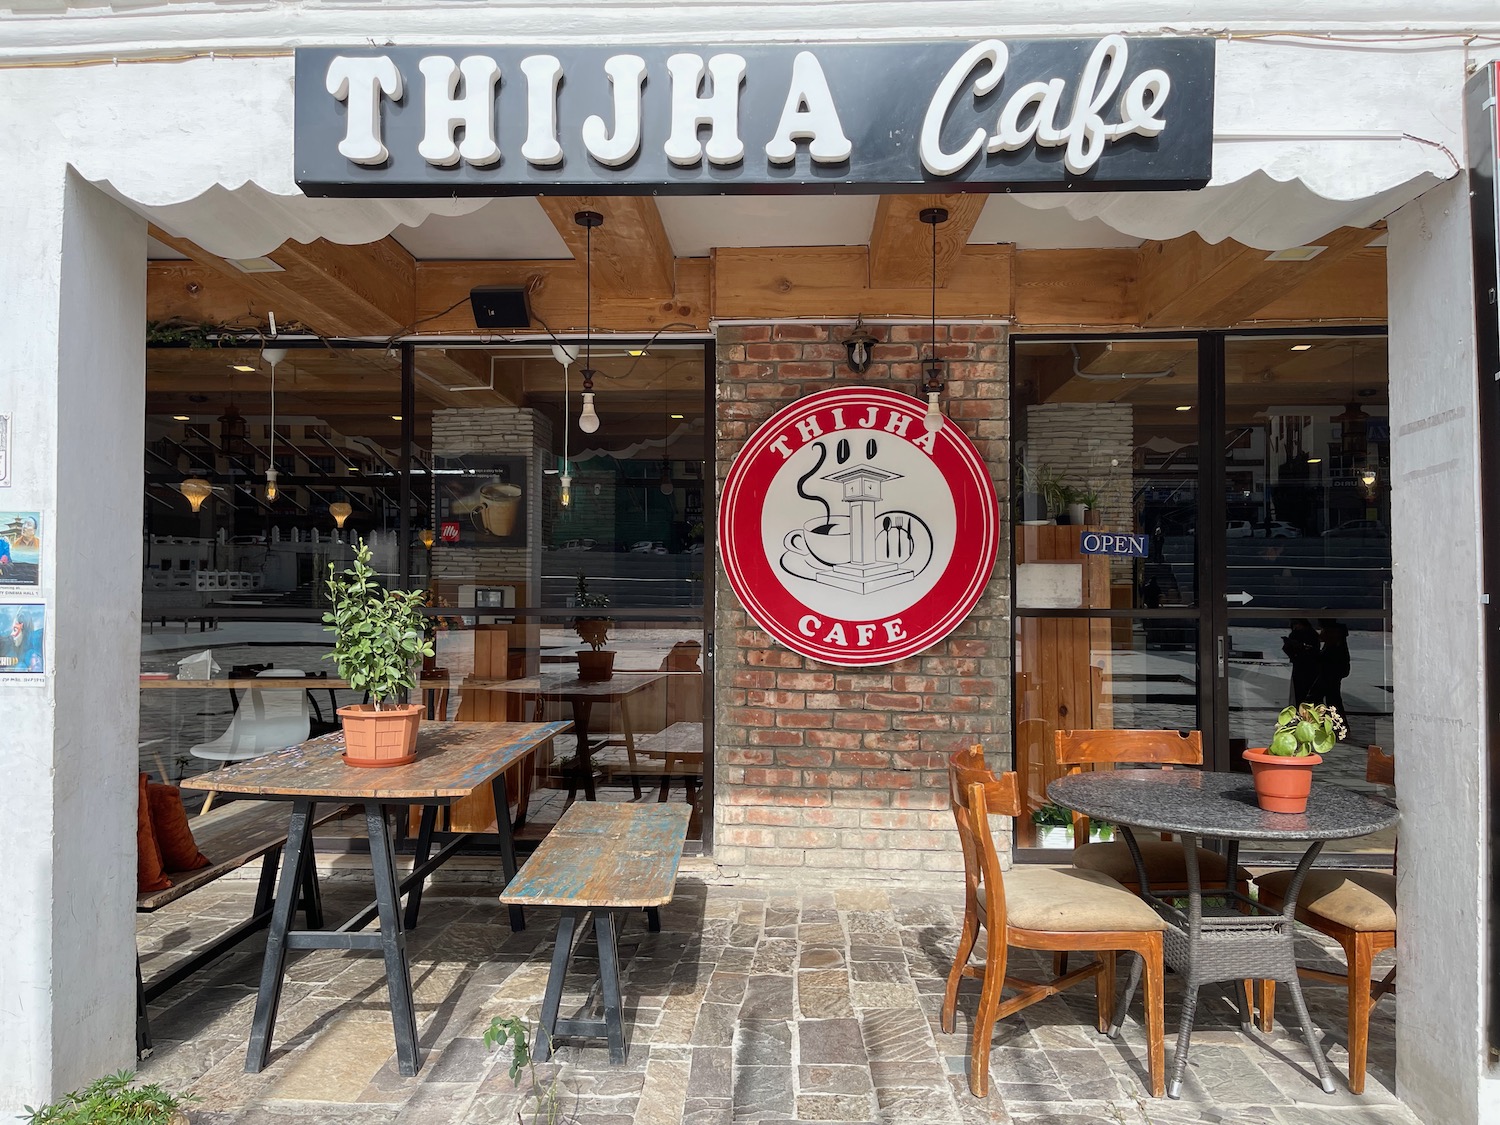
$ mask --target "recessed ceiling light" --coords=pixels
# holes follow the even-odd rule
[[[681,414],[671,414],[670,417],[675,420],[682,420],[685,416]]]
[[[243,372],[253,372],[257,369],[254,366],[241,364],[230,364],[231,368],[236,371]]]
[[[173,420],[177,421],[181,421],[185,422],[190,420],[190,416],[186,415],[179,415],[173,415]]]
[[[1299,352],[1308,350],[1312,350],[1313,344],[1297,344],[1299,345],[1294,345],[1289,349],[1292,351]]]
[[[1307,464],[1318,464],[1322,463],[1323,458],[1315,457],[1309,457]]]
[[[1179,412],[1184,412],[1189,411],[1193,408],[1189,405],[1180,405],[1174,408]]]
[[[645,349],[627,349],[627,354],[633,357],[639,357],[645,354]]]
[[[392,420],[400,421],[403,420],[403,415],[398,414],[391,415]]]
[[[1304,262],[1312,260],[1322,253],[1326,248],[1325,246],[1309,245],[1301,245],[1280,250],[1267,255],[1265,261],[1288,262]]]

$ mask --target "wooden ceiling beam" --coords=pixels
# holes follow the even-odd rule
[[[263,323],[264,312],[276,312],[279,327],[295,322],[322,336],[397,335],[409,327],[413,319],[416,262],[404,248],[390,236],[375,243],[346,246],[322,240],[304,244],[289,240],[266,256],[282,269],[276,271],[249,273],[192,242],[151,226],[150,235],[185,256],[209,276],[227,283],[237,291],[234,304],[248,297],[255,320]]]
[[[931,292],[925,280],[918,286],[883,288],[870,285],[869,251],[864,247],[782,247],[778,248],[720,248],[713,252],[714,317],[724,319],[776,317],[926,317],[931,310]],[[947,288],[938,294],[937,317],[1007,317],[1011,315],[1013,246],[969,246],[957,257]]]
[[[621,298],[669,298],[674,294],[675,260],[655,199],[649,196],[569,197],[543,196],[538,199],[579,265],[585,262],[587,242],[592,239],[593,284],[599,295]],[[575,222],[575,213],[593,210],[604,217],[603,224],[589,231]]]
[[[1209,328],[1233,325],[1252,319],[1257,313],[1292,290],[1320,278],[1382,233],[1378,228],[1343,228],[1330,232],[1313,243],[1324,249],[1307,261],[1271,261],[1269,252],[1226,240],[1212,245],[1194,233],[1167,241],[1149,241],[1140,246],[1137,323],[1146,328]]]
[[[940,289],[948,286],[988,197],[982,193],[963,194],[883,195],[879,197],[869,245],[869,284],[872,289],[894,289],[930,287],[933,275],[933,239],[936,234],[936,279]],[[948,220],[933,227],[919,220],[920,211],[929,208],[942,208],[948,211]]]
[[[517,260],[509,261],[426,261],[416,263],[418,333],[435,335],[476,333],[466,294],[476,285],[527,286],[534,321],[554,334],[583,333],[586,321],[584,305],[584,269],[581,263],[569,261]],[[676,291],[665,297],[613,296],[596,292],[590,317],[595,331],[649,334],[673,324],[683,331],[706,331],[710,317],[709,260],[684,258],[676,263]]]

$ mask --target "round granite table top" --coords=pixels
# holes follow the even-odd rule
[[[1244,774],[1151,769],[1102,771],[1067,776],[1053,781],[1046,790],[1052,801],[1098,820],[1156,830],[1235,840],[1320,840],[1359,837],[1392,826],[1400,815],[1391,804],[1324,782],[1314,781],[1305,814],[1286,814],[1263,811],[1257,804],[1251,776]]]

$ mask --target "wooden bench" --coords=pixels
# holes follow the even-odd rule
[[[137,913],[153,913],[257,859],[262,859],[257,896],[249,918],[148,983],[144,982],[137,957],[137,1050],[142,1056],[152,1048],[146,1005],[269,923],[280,855],[287,838],[290,814],[282,803],[261,801],[235,801],[192,819],[191,824],[198,850],[212,861],[209,866],[186,872],[166,872],[173,885],[163,890],[137,894]],[[301,902],[310,929],[321,925],[321,902],[314,863],[306,864],[302,873]],[[321,824],[338,815],[340,808],[332,805],[318,815],[316,823]]]
[[[560,906],[561,910],[551,968],[544,995],[535,1055],[540,1062],[549,1059],[554,1042],[561,1036],[607,1038],[612,1064],[626,1061],[618,964],[616,915],[622,911],[646,908],[652,932],[661,929],[657,908],[671,901],[691,814],[686,805],[615,804],[584,801],[572,804],[499,899],[511,906]],[[599,965],[598,983],[603,1019],[558,1019],[562,990],[577,931],[592,913]]]

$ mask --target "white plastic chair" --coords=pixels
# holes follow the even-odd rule
[[[310,732],[311,709],[306,690],[249,688],[224,734],[212,741],[190,747],[190,753],[197,758],[225,763],[240,761],[307,740]],[[304,671],[270,669],[259,673],[256,678],[304,679]],[[210,791],[201,811],[207,813],[216,795]]]

